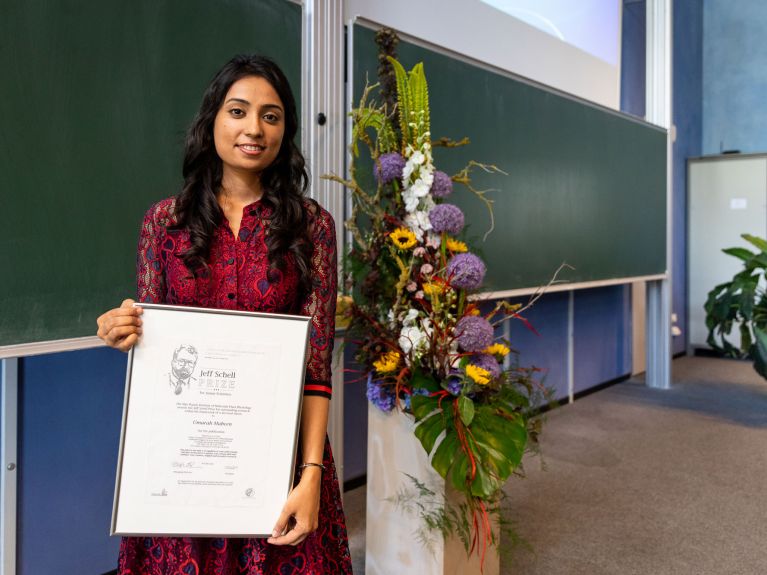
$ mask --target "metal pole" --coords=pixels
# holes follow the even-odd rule
[[[649,387],[668,389],[671,385],[671,271],[673,231],[672,224],[672,175],[671,138],[667,138],[666,223],[666,263],[667,279],[648,282],[647,287],[646,383]],[[647,75],[646,97],[647,120],[671,131],[672,105],[672,45],[671,41],[672,19],[671,0],[647,0]]]
[[[0,575],[16,575],[16,527],[17,505],[17,481],[18,469],[17,465],[18,413],[18,358],[2,359],[0,370],[1,378],[0,403],[2,407],[2,427],[0,431],[0,507]]]

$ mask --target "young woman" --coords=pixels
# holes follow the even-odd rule
[[[312,321],[300,431],[300,463],[295,484],[269,539],[147,538],[124,537],[120,550],[118,574],[127,575],[341,574],[352,572],[338,482],[326,433],[330,392],[337,274],[334,223],[329,213],[304,195],[308,182],[304,159],[294,142],[298,123],[293,95],[282,71],[269,59],[257,56],[238,56],[226,64],[213,78],[187,136],[183,168],[184,186],[179,195],[158,202],[145,214],[138,247],[137,280],[139,301],[279,313],[294,313],[312,316]],[[141,336],[141,308],[133,308],[133,300],[125,300],[121,306],[98,317],[98,335],[109,345],[127,352]]]

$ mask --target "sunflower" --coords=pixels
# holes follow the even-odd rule
[[[487,370],[472,364],[468,364],[465,369],[467,376],[471,378],[475,383],[482,385],[486,385],[490,380],[490,372]]]
[[[416,245],[417,241],[415,234],[407,228],[399,227],[389,234],[389,237],[394,244],[400,249],[406,250],[411,248]]]
[[[463,253],[469,251],[466,243],[462,242],[450,237],[447,237],[446,246],[448,250],[454,253]]]
[[[373,362],[373,366],[378,372],[383,374],[393,372],[398,366],[400,358],[400,354],[395,351],[384,353],[378,360]]]
[[[510,348],[505,345],[501,343],[495,343],[485,349],[483,353],[501,357],[505,357],[510,351]]]

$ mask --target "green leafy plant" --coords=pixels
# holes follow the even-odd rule
[[[754,252],[742,247],[735,247],[722,250],[727,254],[742,260],[744,269],[737,273],[732,280],[718,285],[709,292],[705,305],[706,317],[706,326],[709,331],[707,342],[711,347],[727,357],[753,359],[755,370],[763,377],[767,378],[767,294],[764,287],[767,273],[767,240],[748,234],[742,234],[743,238],[759,250]],[[741,341],[739,346],[734,345],[726,338],[737,324]]]

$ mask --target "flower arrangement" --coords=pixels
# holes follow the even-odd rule
[[[357,344],[356,358],[367,381],[367,398],[382,411],[403,410],[415,417],[415,432],[436,471],[466,499],[459,512],[444,510],[429,522],[444,532],[459,533],[469,553],[496,543],[490,516],[498,511],[504,483],[519,467],[524,452],[535,440],[538,425],[530,418],[542,398],[542,386],[532,378],[535,370],[520,368],[508,341],[496,341],[495,329],[502,321],[520,317],[521,306],[500,302],[491,307],[472,297],[483,285],[487,265],[471,251],[465,239],[465,216],[459,207],[449,202],[456,183],[463,184],[491,208],[491,202],[471,186],[470,171],[473,167],[490,171],[498,169],[474,162],[452,177],[436,168],[432,153],[435,145],[451,147],[468,142],[433,141],[430,129],[428,89],[422,63],[407,72],[391,53],[382,55],[383,103],[371,102],[371,94],[379,85],[367,87],[357,108],[353,110],[353,161],[348,180],[335,175],[325,176],[351,189],[354,209],[346,224],[354,239],[347,261],[347,283],[354,292],[347,338]],[[361,167],[366,165],[361,149],[371,156],[373,181],[365,188]]]

